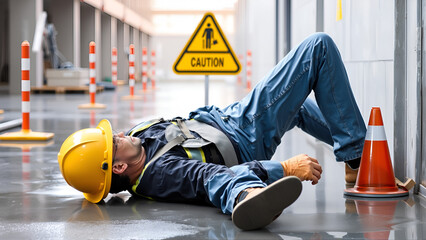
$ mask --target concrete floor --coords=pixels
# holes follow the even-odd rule
[[[97,95],[97,102],[109,105],[106,110],[79,110],[77,105],[89,102],[89,96],[82,94],[31,94],[31,127],[33,131],[51,132],[56,133],[54,139],[47,142],[20,144],[0,141],[0,235],[0,239],[219,239],[426,239],[426,202],[423,197],[410,194],[410,198],[388,200],[348,199],[343,196],[344,182],[344,166],[335,162],[331,148],[307,136],[299,130],[291,130],[285,137],[273,160],[284,160],[301,152],[317,157],[325,170],[318,186],[313,186],[306,182],[301,196],[293,205],[286,209],[278,219],[266,228],[259,231],[244,232],[234,227],[229,216],[212,207],[181,204],[162,203],[132,198],[126,192],[114,196],[110,195],[103,204],[92,204],[83,199],[82,194],[67,185],[60,174],[56,157],[58,151],[65,138],[75,131],[82,128],[93,127],[103,118],[109,119],[116,131],[125,131],[138,122],[157,117],[187,116],[188,112],[204,104],[204,88],[202,80],[198,82],[161,83],[156,91],[140,92],[140,85],[135,86],[137,94],[145,96],[143,100],[133,101],[122,101],[121,96],[128,95],[128,87],[120,87],[115,91],[106,91]],[[212,82],[210,90],[210,102],[223,107],[240,98],[246,93],[242,88],[231,83]],[[21,117],[20,95],[0,94],[0,108],[6,111],[0,117],[2,122]],[[21,129],[12,129],[8,131],[18,131]]]

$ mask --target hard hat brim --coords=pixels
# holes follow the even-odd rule
[[[113,144],[112,139],[113,141],[112,127],[110,123],[107,119],[102,119],[96,128],[101,130],[104,133],[106,145],[106,149],[103,151],[106,151],[106,158],[105,160],[108,166],[104,171],[105,171],[105,183],[104,181],[103,189],[101,190],[97,193],[84,193],[85,198],[89,201],[93,203],[97,203],[99,202],[107,196],[110,190],[111,185],[112,173]]]

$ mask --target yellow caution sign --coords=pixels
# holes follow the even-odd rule
[[[174,72],[178,74],[199,74],[203,75],[222,74],[237,74],[241,71],[241,66],[236,56],[212,13],[206,13],[189,40],[177,59],[176,60],[173,67]]]

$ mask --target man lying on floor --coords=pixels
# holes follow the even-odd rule
[[[235,225],[244,230],[258,229],[270,224],[281,212],[298,198],[302,189],[301,181],[308,180],[317,185],[323,170],[315,158],[302,154],[281,162],[270,161],[285,132],[296,126],[318,139],[333,146],[336,161],[346,163],[346,182],[355,182],[364,143],[366,128],[353,95],[344,65],[336,45],[330,37],[320,32],[307,38],[272,69],[270,73],[243,99],[221,109],[214,106],[202,107],[190,113],[187,119],[176,118],[172,120],[157,119],[139,124],[126,133],[113,134],[110,123],[103,119],[96,128],[84,129],[76,132],[65,140],[58,155],[60,169],[67,183],[83,193],[86,199],[97,204],[109,194],[126,190],[135,195],[161,201],[209,204],[219,208],[226,214],[231,214]],[[315,100],[307,98],[312,90],[315,94]]]

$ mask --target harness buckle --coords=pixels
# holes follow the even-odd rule
[[[184,141],[185,141],[189,139],[191,138],[189,138],[184,134],[183,134],[178,135],[184,139]]]

